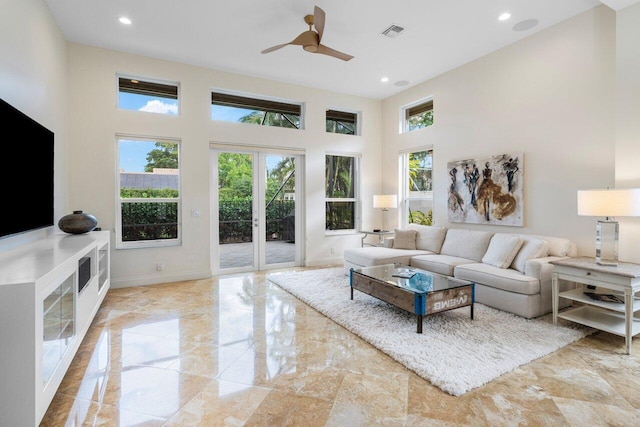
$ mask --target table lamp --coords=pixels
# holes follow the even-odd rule
[[[577,197],[578,215],[585,216],[596,216],[605,217],[605,220],[598,219],[596,229],[596,261],[598,265],[618,266],[618,246],[619,224],[614,218],[621,216],[640,216],[640,189],[608,189],[606,190],[578,190]]]
[[[373,208],[382,208],[383,220],[383,226],[381,231],[386,231],[386,216],[389,208],[397,208],[397,195],[373,195]]]

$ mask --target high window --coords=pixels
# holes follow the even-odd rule
[[[242,96],[213,91],[211,101],[211,118],[215,120],[281,127],[299,129],[301,128],[302,119],[302,108],[301,104],[283,102]]]
[[[402,173],[402,185],[401,192],[403,201],[402,205],[403,213],[403,224],[412,223],[427,225],[432,225],[433,191],[433,149],[421,149],[419,150],[402,153],[399,158],[400,166]]]
[[[118,107],[122,109],[157,113],[175,115],[179,113],[178,83],[157,82],[121,76],[118,79]]]
[[[357,203],[359,179],[359,158],[354,156],[326,154],[325,173],[326,179],[325,183],[326,227],[326,231],[353,231],[357,229]]]
[[[403,132],[408,132],[430,126],[433,124],[434,116],[434,108],[433,99],[429,99],[403,108],[404,124]]]
[[[150,139],[124,136],[117,139],[118,151],[118,180],[119,196],[117,200],[116,248],[132,248],[158,246],[170,246],[180,244],[181,234],[180,226],[181,222],[180,211],[181,200],[180,195],[180,141],[169,139]]]
[[[358,134],[357,117],[356,113],[345,112],[336,110],[326,110],[326,132],[343,134],[354,135]]]

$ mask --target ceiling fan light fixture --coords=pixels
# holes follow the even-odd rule
[[[305,51],[314,53],[317,52],[318,48],[316,45],[307,45],[303,46],[303,48]]]

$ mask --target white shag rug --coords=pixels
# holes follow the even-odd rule
[[[294,272],[274,273],[267,276],[269,280],[363,339],[447,393],[459,396],[525,364],[555,351],[595,331],[579,325],[554,326],[550,315],[530,320],[477,303],[474,306],[474,319],[470,320],[468,307],[424,317],[423,334],[416,333],[416,316],[354,289],[354,301],[350,300],[349,277],[344,275],[342,267]]]

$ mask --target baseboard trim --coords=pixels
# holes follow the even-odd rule
[[[112,277],[110,283],[110,288],[120,288],[151,285],[190,280],[196,280],[210,278],[212,277],[211,271],[201,271],[197,272],[185,272],[166,275],[168,274],[138,277],[133,278],[117,279]]]

